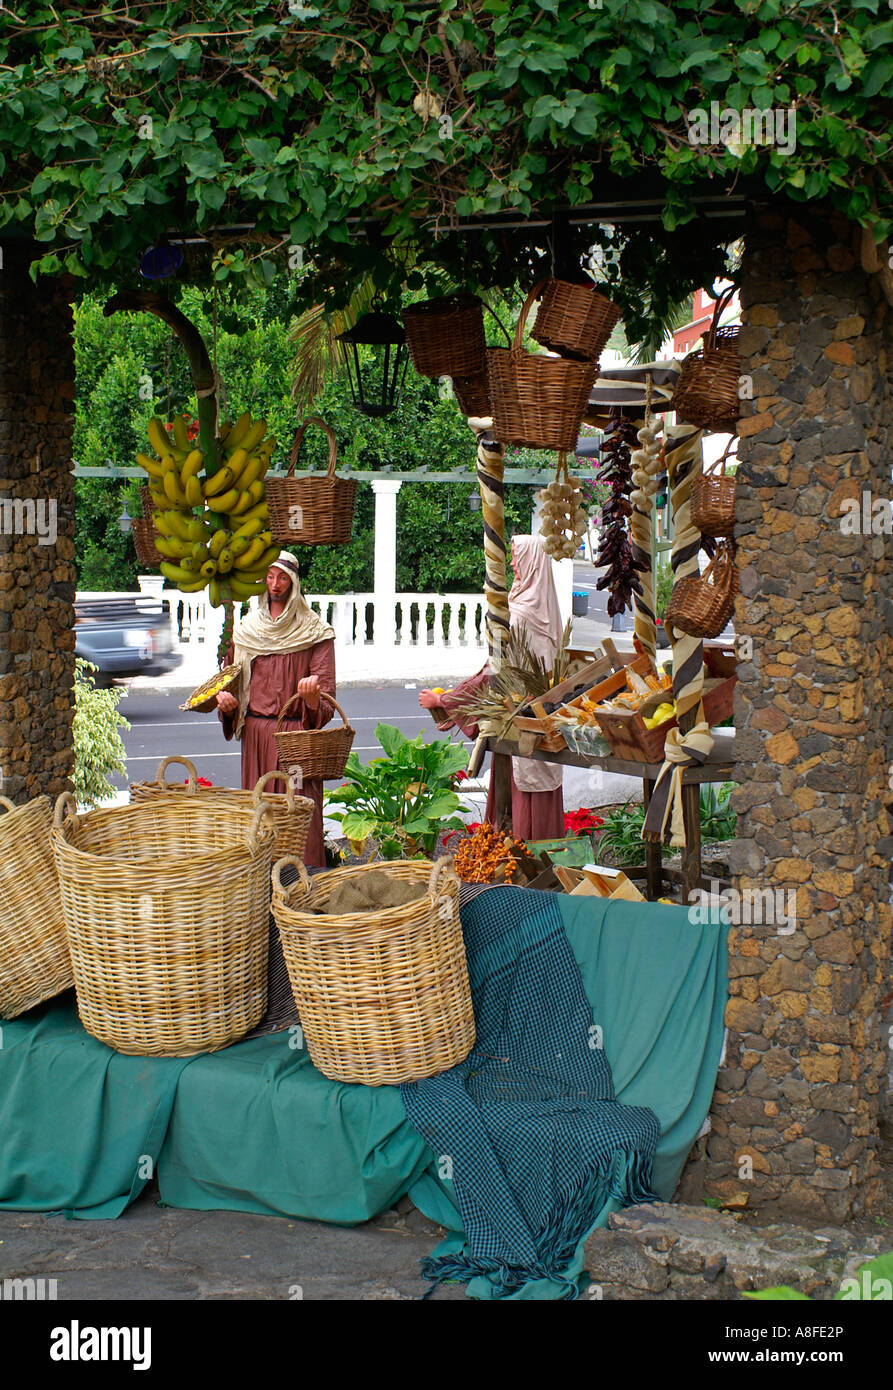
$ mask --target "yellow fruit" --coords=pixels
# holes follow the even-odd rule
[[[229,490],[214,497],[212,503],[212,509],[219,514],[226,515],[230,514],[235,506],[238,502],[241,496],[240,490],[237,486],[233,486]]]
[[[233,470],[224,464],[212,477],[204,479],[202,486],[203,496],[207,498],[215,498],[222,493],[232,488],[236,476]]]
[[[431,689],[431,693],[441,695],[445,693],[444,688],[439,687],[435,687]]]
[[[191,509],[202,505],[203,499],[201,484],[198,478],[194,476],[190,476],[186,480],[184,488],[186,503]]]
[[[154,417],[148,422],[147,433],[150,441],[159,456],[163,456],[170,448],[170,443],[168,435],[163,423],[158,417]]]

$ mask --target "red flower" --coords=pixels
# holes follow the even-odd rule
[[[593,814],[591,810],[582,807],[574,811],[565,813],[565,831],[570,834],[581,835],[597,833],[603,824],[603,820]]]
[[[197,786],[206,787],[210,787],[214,784],[209,780],[200,776],[196,778]],[[184,780],[184,785],[188,785],[189,780],[188,778]]]
[[[467,771],[459,769],[453,775],[453,779],[460,782],[468,779],[468,775]]]

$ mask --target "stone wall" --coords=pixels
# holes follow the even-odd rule
[[[776,923],[734,926],[730,934],[729,1045],[712,1110],[712,1133],[706,1143],[706,1191],[746,1189],[752,1205],[839,1219],[869,1208],[880,1196],[877,1164],[879,1093],[885,1084],[888,1036],[882,1006],[890,984],[890,821],[884,809],[890,775],[893,630],[890,585],[893,538],[887,534],[844,534],[841,507],[846,498],[891,499],[891,312],[877,284],[860,269],[851,226],[810,209],[799,217],[765,208],[756,213],[746,238],[740,344],[742,371],[753,382],[753,400],[742,406],[736,519],[740,588],[735,617],[736,633],[752,639],[752,659],[740,661],[735,710],[738,837],[731,863],[739,893],[777,889],[796,894],[796,929],[789,934]]]
[[[71,763],[72,690],[74,667],[73,601],[75,590],[74,541],[74,486],[71,472],[74,378],[70,284],[56,277],[34,284],[27,273],[31,255],[26,244],[3,242],[0,275],[0,793],[20,803],[40,793],[56,794],[66,789]]]

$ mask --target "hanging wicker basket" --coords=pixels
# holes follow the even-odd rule
[[[597,371],[597,363],[529,353],[522,348],[524,326],[531,307],[544,282],[540,281],[530,291],[521,310],[511,348],[487,348],[487,360],[494,435],[501,443],[543,449],[574,451]]]
[[[699,638],[714,638],[720,634],[732,616],[735,597],[738,591],[738,577],[732,542],[721,541],[704,574],[683,577],[674,584],[664,617],[664,625]]]
[[[368,874],[370,866],[358,866],[309,877],[299,864],[299,881],[284,887],[280,875],[288,860],[280,860],[273,869],[273,912],[280,934],[287,969],[311,1059],[320,1072],[331,1079],[376,1086],[423,1079],[453,1067],[467,1056],[475,1042],[475,1025],[458,904],[458,880],[450,858],[434,863],[408,861],[374,867],[394,879],[428,887],[424,895],[398,907],[330,916],[324,910],[335,887]]]
[[[337,444],[333,430],[321,417],[309,416],[298,427],[292,447],[289,468],[285,478],[266,477],[266,497],[270,518],[269,526],[274,542],[281,544],[320,545],[341,545],[350,543],[357,488],[357,480],[336,478]],[[325,430],[329,444],[328,470],[326,476],[295,479],[293,475],[306,429],[312,423]]]
[[[486,369],[485,353],[486,345],[481,301],[472,294],[455,294],[412,305],[403,310],[402,317],[409,353],[416,372],[425,377],[464,377],[484,374]]]
[[[73,977],[51,838],[53,812],[48,797],[40,796],[20,807],[0,795],[0,893],[4,910],[0,920],[0,1018],[11,1019],[73,986]]]
[[[242,809],[252,809],[262,802],[271,810],[275,827],[274,856],[291,855],[303,860],[310,824],[316,807],[310,798],[295,795],[292,782],[284,772],[275,770],[262,775],[253,790],[229,788],[215,785],[204,787],[199,785],[194,764],[187,758],[178,755],[167,757],[160,762],[154,783],[130,783],[131,802],[153,796],[214,795]],[[180,764],[187,770],[187,781],[182,784],[171,784],[166,779],[166,771],[170,764]],[[265,790],[272,780],[281,780],[285,785],[284,793]]]
[[[80,1017],[87,1032],[121,1053],[179,1057],[217,1049],[237,1040],[258,1023],[266,1008],[269,878],[273,857],[273,829],[267,805],[245,808],[212,795],[157,795],[125,806],[78,815],[72,795],[64,792],[55,804],[53,843]]]
[[[590,283],[576,283],[555,278],[545,280],[536,320],[530,334],[535,341],[551,350],[584,362],[597,361],[621,315],[620,308],[603,295]]]
[[[277,748],[280,769],[292,778],[298,770],[303,780],[342,778],[356,732],[349,724],[343,711],[331,694],[321,693],[319,698],[330,703],[342,718],[343,727],[333,729],[321,729],[283,730],[282,725],[289,709],[301,696],[295,695],[288,700],[280,712],[274,736]]]
[[[131,533],[138,562],[145,568],[158,569],[164,558],[156,548],[155,543],[158,533],[153,520],[154,505],[147,484],[139,488],[142,518],[132,520]]]
[[[733,536],[735,520],[736,475],[726,474],[726,460],[737,441],[733,438],[720,457],[691,483],[691,519],[693,524],[702,534],[717,537]]]
[[[465,418],[488,418],[492,415],[487,374],[485,370],[475,375],[452,378],[452,387],[458,405]]]
[[[685,358],[672,400],[672,408],[681,421],[716,432],[733,432],[739,416],[739,392],[740,367],[737,344],[739,329],[737,325],[720,328],[719,319],[734,294],[734,286],[730,286],[716,301],[711,326],[702,349],[695,350]]]

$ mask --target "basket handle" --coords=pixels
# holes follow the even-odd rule
[[[439,893],[445,893],[444,889],[440,887],[440,879],[443,873],[448,870],[455,876],[455,870],[451,856],[445,856],[434,862],[429,879],[428,890],[429,896],[435,900]]]
[[[329,444],[329,454],[327,480],[332,481],[334,477],[337,460],[337,443],[335,435],[332,429],[320,416],[307,416],[296,432],[292,447],[289,468],[285,476],[292,478],[307,425],[318,424],[327,433]]]
[[[292,865],[298,869],[300,883],[305,892],[309,892],[312,886],[310,878],[303,863],[299,859],[289,856],[284,856],[276,861],[272,868],[271,878],[273,895],[278,899],[287,903],[290,896],[291,889],[294,885],[284,886],[281,879],[281,870],[288,865]]]
[[[720,295],[715,304],[711,326],[705,342],[705,350],[715,350],[716,335],[722,313],[730,302],[735,292],[736,287],[733,283]]]
[[[197,783],[197,773],[194,765],[186,756],[172,755],[163,759],[159,765],[156,776],[157,785],[165,790],[168,786],[165,775],[167,767],[173,763],[177,763],[186,768],[188,775],[188,794],[196,794],[198,790]]]
[[[265,828],[275,836],[275,819],[271,809],[267,803],[263,802],[255,807],[251,822],[246,837],[246,846],[253,857],[257,851],[261,825],[266,818],[267,824]]]
[[[546,278],[541,278],[530,290],[525,300],[516,325],[512,349],[516,353],[522,351],[523,330],[530,310],[546,283]]]
[[[15,803],[8,798],[0,794],[0,806],[7,811],[12,812],[18,809]]]
[[[512,344],[512,336],[506,328],[499,317],[489,303],[481,299],[482,306],[487,310],[496,321],[501,330],[505,336],[510,348]]]
[[[304,699],[298,694],[294,694],[286,703],[283,707],[278,718],[276,730],[277,733],[281,732],[281,726],[289,708],[299,699]],[[341,716],[344,727],[350,727],[346,717],[341,707],[330,693],[320,692],[320,699],[324,699],[334,706],[334,707]]]
[[[294,811],[295,802],[294,791],[291,778],[285,773],[279,770],[273,770],[262,775],[255,786],[253,794],[253,803],[255,807],[261,804],[263,791],[269,779],[282,779],[286,785],[287,808],[290,814]]]
[[[53,822],[54,828],[64,834],[68,826],[78,829],[80,822],[76,800],[70,792],[64,792],[59,795],[55,804]]]
[[[699,576],[691,576],[696,578],[700,578],[702,582],[706,583],[713,574],[718,561],[722,561],[724,566],[728,566],[729,563],[733,563],[733,551],[720,541],[705,571]]]
[[[722,476],[725,476],[725,467],[726,461],[734,446],[737,446],[737,437],[733,435],[722,454],[719,458],[715,460],[704,469],[704,476],[712,475],[717,468],[721,466]],[[737,449],[736,447],[733,456],[737,458]]]

